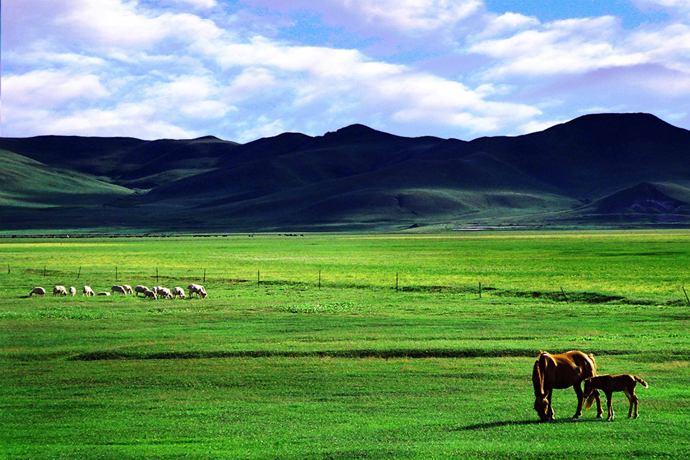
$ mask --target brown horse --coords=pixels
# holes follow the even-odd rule
[[[596,365],[592,354],[588,355],[580,351],[570,351],[565,353],[551,355],[545,351],[539,354],[533,369],[533,382],[535,397],[534,407],[542,421],[554,420],[554,412],[551,402],[553,389],[563,389],[573,387],[579,400],[576,412],[573,418],[577,419],[581,415],[584,398],[580,382],[596,375]],[[597,417],[601,417],[603,413],[601,406],[599,391],[594,390],[590,396],[588,407],[592,404],[592,399],[596,399],[598,411]]]

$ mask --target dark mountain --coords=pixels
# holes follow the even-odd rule
[[[169,181],[192,175],[215,168],[216,162],[239,144],[209,136],[191,140],[167,140],[145,141],[129,138],[104,138],[65,136],[41,136],[27,139],[15,138],[0,138],[0,148],[22,155],[50,166],[66,168],[100,177],[110,182],[123,186],[139,188],[151,188]]]
[[[25,139],[0,139],[0,148],[12,153],[13,169],[4,168],[15,185],[0,185],[0,197],[5,229],[26,228],[30,221],[35,228],[88,227],[125,227],[142,230],[199,231],[393,229],[416,227],[451,228],[460,225],[515,224],[537,226],[550,224],[573,226],[641,225],[690,222],[690,131],[674,127],[649,114],[602,114],[584,116],[537,133],[514,137],[488,137],[467,141],[431,137],[407,138],[382,132],[357,124],[317,137],[291,132],[241,145],[210,136],[197,139],[145,141],[126,138],[88,138],[47,136]],[[65,185],[76,198],[58,203],[62,212],[53,212],[56,203],[26,192],[29,178],[35,182],[39,165],[55,182],[60,170],[82,175]],[[92,212],[92,219],[82,218],[85,210]],[[42,203],[52,203],[50,212]]]

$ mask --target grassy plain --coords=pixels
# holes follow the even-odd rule
[[[195,238],[61,239],[1,239],[0,251],[0,458],[413,458],[686,458],[690,452],[690,364],[689,310],[681,287],[690,279],[690,232],[497,233],[445,235],[310,235],[292,237],[268,235]],[[578,348],[596,354],[600,373],[634,372],[649,382],[650,389],[638,388],[640,419],[626,420],[627,401],[620,393],[613,397],[617,418],[610,423],[595,419],[594,410],[572,422],[576,400],[573,390],[555,391],[556,423],[539,423],[532,408],[531,369],[539,350],[562,351]],[[206,280],[209,299],[150,301],[129,297],[27,298],[32,287],[60,284],[106,290],[116,283],[156,285],[156,267],[159,285],[173,286]]]

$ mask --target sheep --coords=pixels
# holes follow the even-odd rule
[[[123,286],[118,285],[114,285],[111,287],[111,291],[114,293],[120,293],[123,295],[127,295],[127,293]]]
[[[195,284],[190,284],[189,283],[188,288],[190,294],[190,298],[194,296],[194,294],[198,294],[197,295],[202,297],[203,298],[207,298],[207,294],[203,286]]]
[[[134,291],[138,297],[139,292],[140,293],[144,294],[145,292],[149,290],[149,288],[145,286],[141,285],[137,285],[136,287],[135,285]]]
[[[100,292],[95,295],[99,296],[109,296],[112,294],[109,292]]]
[[[36,295],[43,296],[46,294],[46,290],[42,287],[36,287],[30,292],[29,297],[33,296],[31,295]]]
[[[73,297],[76,295],[76,288],[72,286],[69,289],[69,295]]]
[[[64,286],[56,285],[53,290],[53,296],[57,296],[58,295],[63,296],[67,296],[67,291],[65,287]]]
[[[133,294],[133,290],[131,286],[124,284],[122,286],[127,294]]]
[[[156,293],[159,298],[163,298],[170,299],[173,297],[171,291],[167,288],[158,286],[157,289]]]
[[[155,292],[151,290],[147,289],[142,293],[144,294],[144,298],[148,298],[157,299],[157,296]]]
[[[172,291],[172,295],[175,297],[183,299],[185,298],[185,293],[182,287],[175,287]]]
[[[95,296],[95,293],[90,286],[86,286],[86,284],[83,288],[83,295],[86,296]]]

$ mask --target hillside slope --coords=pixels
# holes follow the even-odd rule
[[[102,204],[134,193],[127,188],[101,181],[89,175],[70,170],[52,167],[15,153],[0,150],[0,185],[0,205],[5,206],[36,208],[51,206],[78,206]]]

